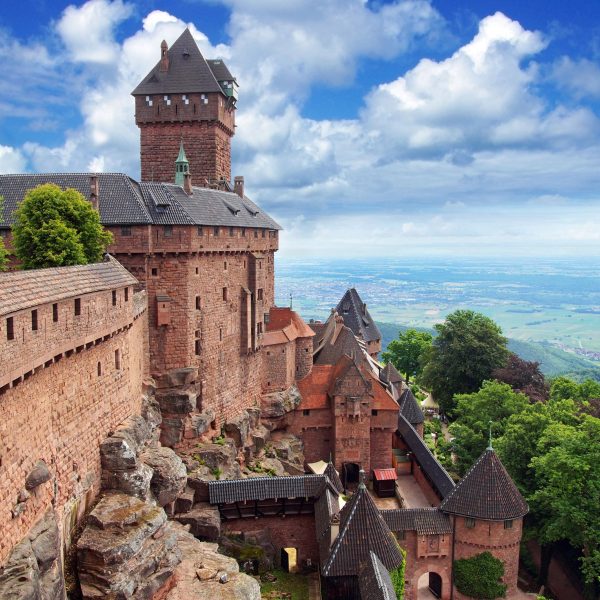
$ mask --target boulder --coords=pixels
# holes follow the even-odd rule
[[[25,487],[28,491],[32,490],[46,482],[51,479],[51,475],[45,462],[39,459],[32,470],[28,475],[25,482]]]
[[[195,491],[191,486],[187,486],[180,494],[177,498],[175,502],[175,513],[187,513],[192,509],[195,502]]]
[[[260,423],[261,411],[257,406],[252,408],[248,408],[247,411],[249,418],[250,428],[253,429],[257,427]]]
[[[292,411],[299,405],[302,398],[297,387],[294,385],[286,390],[263,395],[261,399],[261,419],[264,425],[271,431],[283,429],[288,425],[287,416]]]
[[[159,433],[159,428],[162,422],[162,417],[159,405],[154,396],[154,392],[152,389],[152,394],[143,395],[141,413],[148,426],[152,439],[157,439],[157,433]]]
[[[153,469],[140,461],[134,469],[123,471],[116,471],[114,472],[103,470],[102,475],[102,489],[107,490],[121,491],[126,494],[131,495],[143,500],[147,499],[153,474]]]
[[[191,427],[193,430],[195,435],[199,437],[210,430],[215,419],[215,415],[214,410],[208,409],[197,415],[193,415],[191,418]]]
[[[237,561],[233,558],[227,557],[217,553],[217,544],[199,541],[181,525],[174,523],[177,533],[177,545],[182,550],[183,560],[175,569],[176,586],[167,593],[165,600],[185,600],[207,598],[214,600],[261,600],[259,583],[250,576],[240,573]]]
[[[178,415],[179,414],[188,414],[196,409],[197,401],[197,394],[189,389],[185,390],[177,389],[166,389],[164,390],[158,390],[156,394],[156,399],[160,407],[162,414]]]
[[[173,447],[180,443],[183,438],[185,426],[185,420],[181,417],[174,417],[170,416],[168,417],[163,417],[160,432],[160,441],[162,445],[169,447]]]
[[[110,437],[106,438],[101,442],[100,447],[101,464],[103,469],[112,472],[131,470],[135,469],[138,465],[137,458],[137,446],[132,438],[123,433],[120,437]]]
[[[143,416],[130,416],[118,426],[112,435],[114,437],[126,439],[134,446],[136,451],[150,438],[151,433],[149,425]]]
[[[158,389],[181,387],[187,386],[195,382],[198,376],[198,367],[188,367],[184,368],[174,369],[166,373],[156,377],[156,385]]]
[[[246,447],[247,443],[250,425],[250,419],[247,411],[243,411],[242,414],[229,421],[224,424],[224,431],[226,435],[234,441],[235,445],[239,448]]]
[[[185,466],[180,458],[175,453],[172,449],[163,447],[157,447],[155,448],[147,448],[140,456],[141,461],[151,467],[153,471],[150,487],[159,505],[163,506],[175,501],[178,496],[185,488],[187,481],[187,471]]]
[[[204,541],[214,542],[218,542],[221,532],[221,522],[218,508],[207,503],[197,503],[188,513],[175,515],[175,520],[185,525],[190,525],[190,532],[197,538]]]
[[[253,446],[253,450],[254,454],[257,454],[265,448],[266,443],[270,436],[269,430],[261,424],[259,424],[252,430],[250,434]]]

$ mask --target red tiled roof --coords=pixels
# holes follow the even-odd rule
[[[396,480],[397,476],[395,469],[391,468],[385,469],[374,469],[374,475],[375,479],[379,481],[388,480]]]
[[[136,285],[137,281],[118,261],[109,256],[107,260],[93,264],[0,273],[0,315],[8,314],[45,304],[100,291]]]
[[[332,373],[334,369],[334,365],[314,365],[310,374],[296,383],[303,398],[298,408],[300,410],[326,408],[329,406],[327,392]]]
[[[269,321],[266,325],[267,330],[263,338],[263,346],[285,343],[292,341],[298,338],[305,338],[312,337],[316,334],[303,320],[296,312],[286,307],[281,308],[277,307],[271,307],[269,314]]]

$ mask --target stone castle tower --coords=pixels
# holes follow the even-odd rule
[[[135,115],[141,138],[141,181],[173,182],[174,164],[182,142],[189,161],[189,169],[197,186],[206,186],[216,181],[231,179],[231,141],[235,128],[235,111],[237,96],[237,83],[222,60],[205,60],[190,32],[187,28],[169,49],[165,40],[161,44],[159,61],[132,93],[135,99]]]

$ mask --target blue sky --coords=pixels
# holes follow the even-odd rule
[[[206,58],[223,57],[240,82],[236,135],[233,141],[233,175],[245,174],[248,193],[284,225],[283,255],[396,256],[599,255],[600,238],[600,2],[579,0],[478,1],[454,0],[395,0],[372,2],[353,0],[184,0],[177,2],[94,0],[70,3],[59,0],[27,0],[3,7],[0,16],[0,56],[3,66],[0,103],[0,172],[120,171],[139,176],[139,142],[130,92],[156,61],[161,39],[172,43],[188,24]]]

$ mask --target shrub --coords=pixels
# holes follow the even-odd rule
[[[454,564],[454,577],[457,590],[468,597],[487,600],[491,600],[501,597],[505,597],[507,586],[500,581],[504,573],[504,564],[489,552],[484,552],[469,558],[456,560]]]

